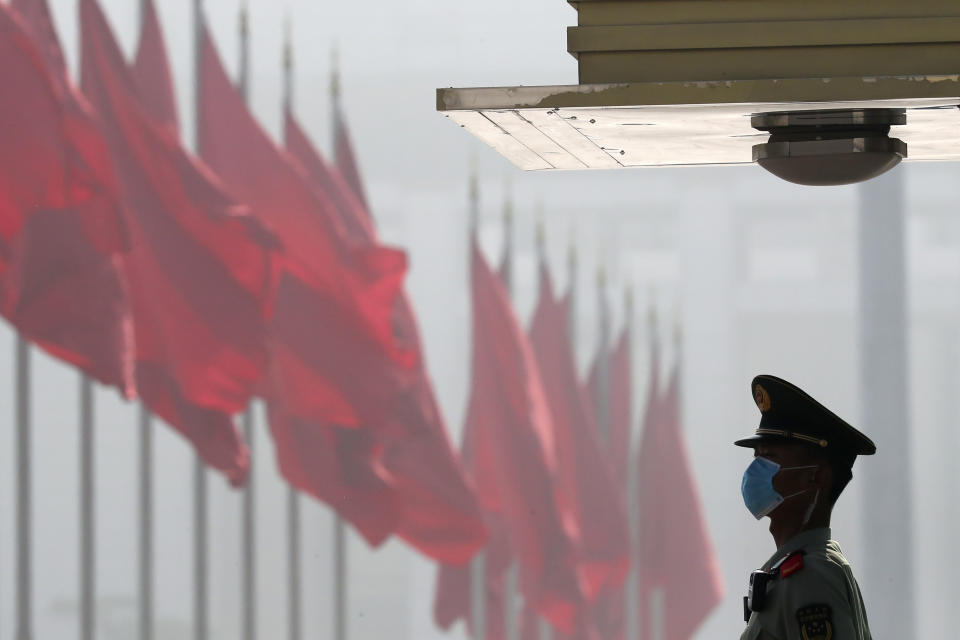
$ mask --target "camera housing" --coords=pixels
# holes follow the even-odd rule
[[[907,157],[907,145],[901,140],[888,136],[892,126],[906,125],[906,112],[902,109],[860,109],[769,113],[756,115],[751,118],[753,128],[770,133],[768,142],[753,146],[752,160],[777,177],[796,184],[812,186],[832,186],[853,184],[874,178],[892,169]]]

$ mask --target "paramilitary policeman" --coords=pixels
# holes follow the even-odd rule
[[[838,544],[831,539],[830,520],[833,506],[852,477],[852,468],[857,455],[873,455],[877,449],[872,441],[796,386],[775,376],[761,375],[752,380],[753,397],[762,415],[756,435],[736,441],[736,445],[754,449],[754,459],[743,476],[742,493],[746,506],[758,520],[768,515],[777,552],[750,577],[748,596],[744,598],[744,616],[748,624],[740,640],[871,640],[865,608],[858,584]]]

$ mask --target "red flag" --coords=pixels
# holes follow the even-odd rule
[[[532,609],[525,607],[523,613],[521,622],[520,635],[521,640],[540,640],[540,619]]]
[[[632,401],[631,332],[628,324],[623,330],[609,357],[609,440],[607,450],[608,458],[613,466],[614,472],[613,476],[617,482],[617,486],[624,490],[627,484],[632,418]]]
[[[613,350],[605,358],[598,355],[591,367],[586,388],[592,415],[597,415],[592,401],[598,386],[599,366],[605,362],[609,368],[609,401],[608,405],[609,433],[609,445],[606,449],[605,454],[614,472],[614,478],[626,512],[627,477],[630,446],[631,405],[632,372],[631,367],[631,340],[629,327],[625,327]],[[625,598],[623,586],[615,590],[602,593],[594,605],[591,618],[599,637],[608,640],[622,638],[625,620]]]
[[[600,636],[606,640],[619,640],[624,637],[625,626],[625,595],[623,589],[616,592],[602,595],[595,610],[593,619]],[[662,411],[662,403],[659,374],[660,368],[659,348],[654,344],[652,349],[648,381],[647,402],[642,423],[643,432],[647,433],[660,418]],[[602,359],[599,355],[591,370],[590,390],[597,389],[598,368]],[[615,411],[613,394],[616,387],[615,371],[611,371],[611,418]],[[628,510],[635,503],[628,503]],[[624,494],[628,490],[624,485]]]
[[[600,367],[606,365],[608,373],[609,394],[606,400],[609,431],[609,441],[605,448],[605,454],[614,470],[614,477],[622,489],[626,487],[631,435],[632,409],[632,388],[631,337],[629,327],[625,327],[612,351],[605,353],[598,353],[590,365],[583,387],[586,394],[587,406],[592,415],[596,416],[600,381]]]
[[[483,552],[484,588],[484,638],[478,638],[472,615],[472,566],[439,565],[434,602],[434,620],[440,629],[447,630],[461,618],[466,624],[470,637],[480,640],[506,640],[504,605],[505,578],[508,569],[515,559],[503,514],[496,511],[496,495],[488,495],[484,510],[484,516],[492,536]],[[464,467],[475,484],[481,471],[478,459],[478,449],[483,450],[490,446],[486,423],[481,419],[474,419],[474,396],[471,394],[471,404],[463,435],[461,457]],[[505,281],[500,278],[500,283],[505,287]]]
[[[680,412],[679,367],[675,367],[666,395],[660,398],[654,395],[648,401],[648,421],[645,425],[637,458],[638,480],[639,538],[638,544],[640,584],[639,618],[646,625],[640,638],[651,638],[651,622],[660,621],[663,626],[661,638],[668,640],[685,640],[691,637],[707,616],[722,600],[723,586],[717,559],[714,554],[682,431]]]
[[[312,186],[302,168],[276,147],[260,127],[229,80],[208,32],[202,34],[199,145],[202,153],[238,198],[250,205],[258,218],[277,232],[291,256],[279,287],[275,312],[271,325],[271,372],[263,393],[267,396],[280,471],[291,484],[339,509],[371,544],[377,545],[397,529],[401,509],[392,479],[382,465],[382,445],[369,434],[339,434],[339,429],[386,430],[396,413],[406,410],[400,391],[413,387],[415,360],[395,336],[391,315],[406,267],[404,253],[371,243],[350,240],[330,201]],[[327,474],[303,473],[302,469],[328,458],[331,441],[351,455],[339,458]],[[343,502],[346,495],[367,495],[368,500]]]
[[[401,394],[399,406],[404,408],[391,418],[395,424],[384,437],[383,465],[390,474],[402,505],[397,534],[425,554],[445,563],[464,564],[486,541],[486,531],[478,505],[451,444],[425,367],[416,320],[407,296],[401,292],[393,309],[394,327],[399,339],[418,354],[417,382]],[[376,234],[362,205],[337,171],[331,169],[316,150],[289,110],[285,119],[285,144],[287,149],[301,164],[317,189],[328,196],[350,237],[358,241],[375,242]]]
[[[574,628],[582,597],[577,571],[577,555],[567,525],[554,499],[554,477],[557,471],[550,413],[540,376],[530,345],[514,314],[502,283],[492,271],[474,241],[472,248],[473,328],[472,384],[468,415],[468,434],[473,437],[474,479],[483,507],[502,518],[514,556],[519,566],[520,588],[528,603],[560,630],[568,632]]]
[[[400,516],[398,499],[389,475],[380,462],[380,453],[373,434],[367,430],[321,427],[285,413],[274,404],[269,404],[269,422],[283,476],[290,485],[327,503],[360,531],[371,544],[379,544],[392,533]]]
[[[449,630],[456,621],[462,619],[466,624],[470,637],[480,640],[506,640],[504,601],[506,572],[514,560],[503,521],[490,513],[488,520],[493,535],[484,552],[485,589],[484,604],[485,633],[483,639],[478,639],[471,615],[471,570],[469,566],[439,565],[434,607],[434,620],[440,629]]]
[[[349,237],[361,241],[371,241],[376,239],[376,231],[362,201],[338,169],[330,166],[317,150],[294,116],[289,110],[285,110],[284,133],[284,143],[286,150],[302,167],[314,186],[327,198]]]
[[[605,360],[604,354],[599,350],[593,357],[588,368],[586,378],[583,383],[583,387],[587,405],[591,415],[597,416],[597,391],[599,383],[600,368]]]
[[[337,421],[323,421],[300,415],[288,400],[291,395],[300,393],[313,398],[319,409],[331,412],[339,408],[352,421],[354,414],[350,401],[337,392],[320,373],[326,365],[325,359],[342,347],[330,339],[345,328],[324,322],[324,317],[337,318],[336,310],[324,305],[324,300],[298,279],[287,275],[281,279],[275,318],[271,326],[274,337],[271,387],[267,390],[270,424],[281,474],[292,486],[330,504],[373,546],[379,545],[396,530],[400,515],[399,497],[380,461],[383,452],[367,429],[348,429],[337,426]],[[322,472],[303,473],[303,469],[319,466],[321,461],[328,461]],[[300,385],[291,393],[290,384]],[[335,443],[336,451],[330,451],[331,443]],[[360,371],[367,363],[359,363]]]
[[[274,391],[282,394],[283,405],[301,418],[348,427],[383,424],[393,408],[389,404],[398,384],[412,384],[416,356],[396,339],[391,313],[407,267],[405,253],[368,242],[350,242],[330,202],[312,189],[301,169],[274,145],[255,120],[227,76],[207,31],[202,37],[199,146],[202,154],[237,197],[250,206],[256,216],[278,234],[289,254],[287,280],[294,279],[298,282],[282,289],[277,305],[277,320],[271,330],[274,335],[273,361]],[[307,317],[299,310],[301,304],[308,304],[316,315]],[[308,303],[287,295],[305,295],[311,292],[315,299]],[[280,308],[287,303],[293,307],[288,313]],[[303,378],[308,371],[314,371],[313,379]]]
[[[522,616],[520,630],[520,640],[541,640],[540,629],[541,620],[534,611],[525,607]],[[552,628],[550,635],[551,640],[571,640],[575,638],[578,640],[599,640],[605,636],[599,635],[595,629],[588,627],[579,629],[575,635],[561,633]]]
[[[334,106],[334,161],[338,170],[362,206],[363,215],[369,219],[370,210],[363,183],[347,126],[338,100]]]
[[[63,79],[67,78],[68,74],[59,38],[56,32],[51,13],[46,0],[11,0],[10,7],[20,15],[28,26],[45,59],[52,74]]]
[[[556,491],[557,500],[577,531],[580,580],[585,597],[574,638],[588,638],[591,634],[595,608],[601,598],[618,592],[626,577],[630,562],[629,529],[624,509],[622,488],[614,480],[611,467],[599,442],[597,430],[584,393],[578,382],[570,340],[569,317],[569,298],[560,302],[554,296],[551,280],[545,265],[541,265],[540,293],[531,328],[531,338],[551,408],[559,469]]]
[[[588,371],[587,382],[587,395],[590,408],[596,418],[598,429],[605,426],[603,438],[607,440],[607,434],[612,434],[611,412],[612,390],[612,368],[610,340],[611,328],[611,314],[606,289],[604,272],[601,271],[598,278],[597,299],[597,307],[599,330],[599,346]],[[601,406],[606,414],[605,425],[601,424],[600,411]],[[609,453],[610,440],[606,447]]]
[[[161,26],[154,4],[151,0],[141,1],[141,32],[133,69],[138,85],[143,105],[153,117],[155,121],[169,127],[175,132],[179,132],[179,126],[173,82]]]
[[[200,74],[199,145],[201,154],[236,195],[251,207],[256,215],[279,234],[290,256],[290,268],[296,276],[323,295],[338,298],[345,308],[358,313],[358,318],[386,348],[396,347],[389,313],[405,272],[405,256],[402,252],[366,243],[350,243],[330,200],[318,195],[297,165],[275,146],[250,113],[226,73],[209,33],[205,30],[202,35]]]
[[[117,204],[117,188],[105,142],[88,107],[68,81],[59,45],[45,1],[19,2],[14,4],[28,14],[0,7],[0,82],[16,99],[0,100],[0,219],[0,312],[25,336],[55,356],[79,368],[105,384],[116,386],[124,396],[133,395],[132,332],[124,282],[114,253],[124,248],[125,235]]]
[[[629,567],[629,531],[621,497],[622,489],[614,481],[610,466],[599,443],[594,419],[589,410],[577,378],[575,361],[570,341],[569,316],[569,299],[560,301],[555,298],[550,276],[545,265],[540,266],[540,292],[530,331],[531,341],[550,407],[559,473],[555,492],[558,503],[569,521],[567,528],[577,532],[580,578],[586,600],[591,603],[601,591],[615,589],[623,583]]]
[[[130,285],[136,338],[137,386],[147,407],[191,439],[207,463],[227,473],[234,483],[242,482],[247,468],[247,452],[229,416],[245,408],[266,366],[267,348],[265,318],[274,289],[275,239],[225,196],[210,173],[183,150],[169,128],[155,122],[141,104],[136,83],[95,0],[81,0],[82,84],[100,114],[121,184],[126,222],[131,234],[131,249],[123,262]]]

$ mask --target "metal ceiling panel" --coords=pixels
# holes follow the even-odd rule
[[[438,108],[472,134],[480,138],[522,169],[601,169],[685,165],[731,165],[752,163],[752,146],[766,141],[768,135],[751,128],[750,117],[758,113],[834,109],[906,109],[907,125],[892,127],[890,135],[908,143],[908,160],[960,160],[960,79],[956,76],[891,77],[710,82],[650,83],[438,90]],[[819,96],[821,101],[789,100],[789,96]],[[876,99],[878,95],[900,95],[892,99]]]

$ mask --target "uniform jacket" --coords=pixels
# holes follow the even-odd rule
[[[830,539],[832,533],[828,527],[804,531],[790,539],[761,568],[766,571],[776,568],[776,574],[766,586],[766,601],[761,611],[752,612],[741,640],[871,640],[866,613],[860,590],[849,565],[836,542]]]

